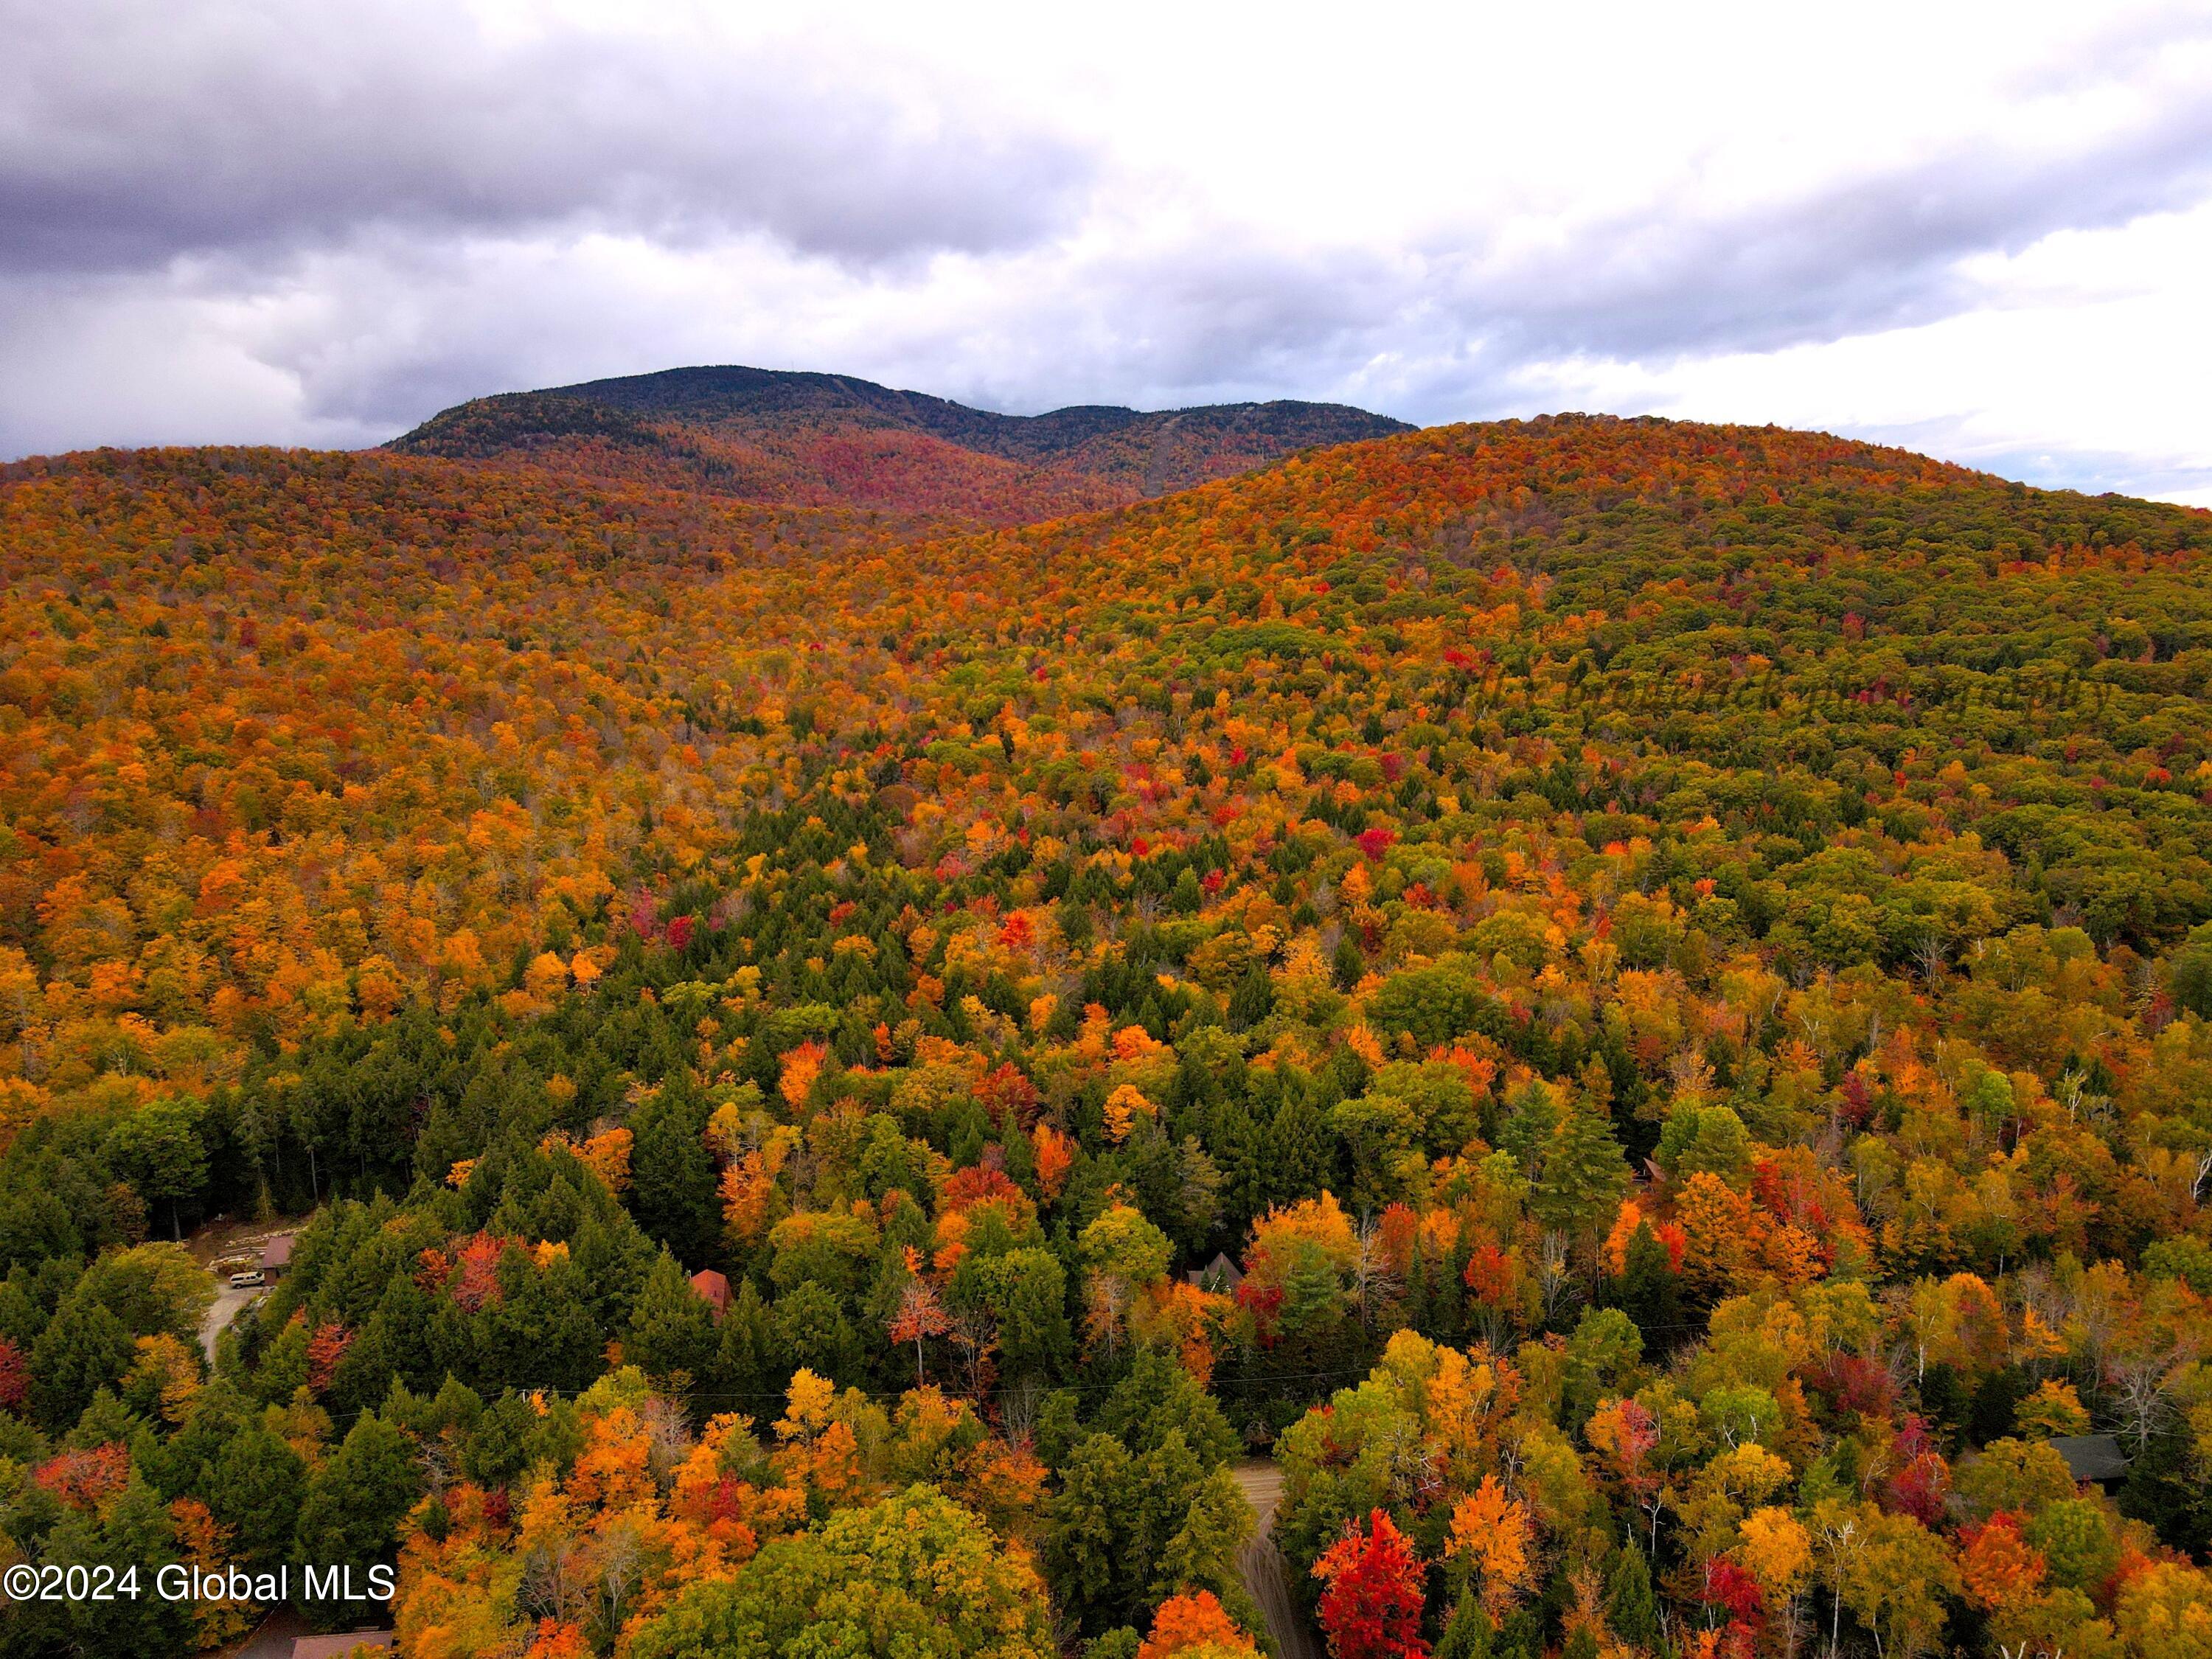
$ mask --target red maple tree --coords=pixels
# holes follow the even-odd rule
[[[1430,1650],[1419,1632],[1425,1604],[1424,1568],[1413,1547],[1385,1510],[1372,1510],[1367,1530],[1352,1529],[1314,1563],[1313,1572],[1326,1586],[1319,1604],[1320,1620],[1335,1659],[1418,1659]]]

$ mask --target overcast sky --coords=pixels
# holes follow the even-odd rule
[[[702,362],[838,370],[1016,412],[1088,401],[1158,407],[1276,395],[1341,399],[1422,422],[1576,409],[1808,425],[1894,441],[2032,481],[2212,502],[2212,3],[1454,6],[778,7],[303,0],[0,0],[0,456],[111,443],[234,441],[364,446],[468,396]]]

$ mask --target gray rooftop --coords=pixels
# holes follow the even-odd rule
[[[2124,1479],[2128,1462],[2115,1437],[2107,1433],[2081,1436],[2054,1437],[2049,1443],[2064,1457],[2070,1473],[2077,1481],[2104,1482]]]

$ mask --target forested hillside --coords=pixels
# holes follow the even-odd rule
[[[1217,1659],[1272,1644],[1237,1569],[1252,1524],[1231,1465],[1272,1457],[1284,1474],[1274,1534],[1336,1659],[1984,1654],[2202,1658],[2212,1626],[2212,514],[2027,488],[1820,434],[1569,416],[1385,436],[1104,514],[942,535],[897,514],[663,489],[653,467],[598,477],[408,455],[168,450],[19,465],[0,490],[0,1554],[40,1561],[397,1561],[405,1652],[557,1659],[837,1652]],[[246,1629],[253,1607],[15,1607],[9,1654],[184,1652]],[[173,1242],[210,1216],[305,1216],[291,1270],[204,1362],[196,1334],[212,1284]],[[2066,1442],[2112,1434],[2126,1470],[2104,1488],[2075,1479]]]
[[[440,413],[388,446],[399,453],[535,464],[572,476],[671,485],[759,501],[928,513],[940,523],[1009,524],[1137,501],[1246,471],[1303,449],[1408,431],[1402,422],[1341,405],[1282,401],[1143,413],[1122,407],[1077,406],[1030,417],[1000,415],[845,376],[733,368],[687,368],[473,400]]]

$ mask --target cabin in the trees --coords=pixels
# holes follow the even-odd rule
[[[729,1300],[729,1285],[726,1277],[716,1269],[704,1269],[690,1276],[690,1283],[695,1293],[708,1303],[715,1317],[718,1321],[726,1311]]]
[[[1218,1253],[1214,1259],[1203,1267],[1187,1270],[1185,1276],[1188,1283],[1211,1294],[1232,1294],[1243,1279],[1243,1273],[1237,1264],[1224,1253]]]
[[[294,1235],[287,1233],[274,1237],[264,1243],[260,1251],[260,1265],[263,1272],[270,1281],[279,1278],[288,1268],[294,1245]]]
[[[2107,1433],[2081,1436],[2054,1437],[2049,1443],[2064,1458],[2070,1474],[2077,1482],[2092,1483],[2108,1488],[2124,1480],[2128,1462],[2116,1437]]]

